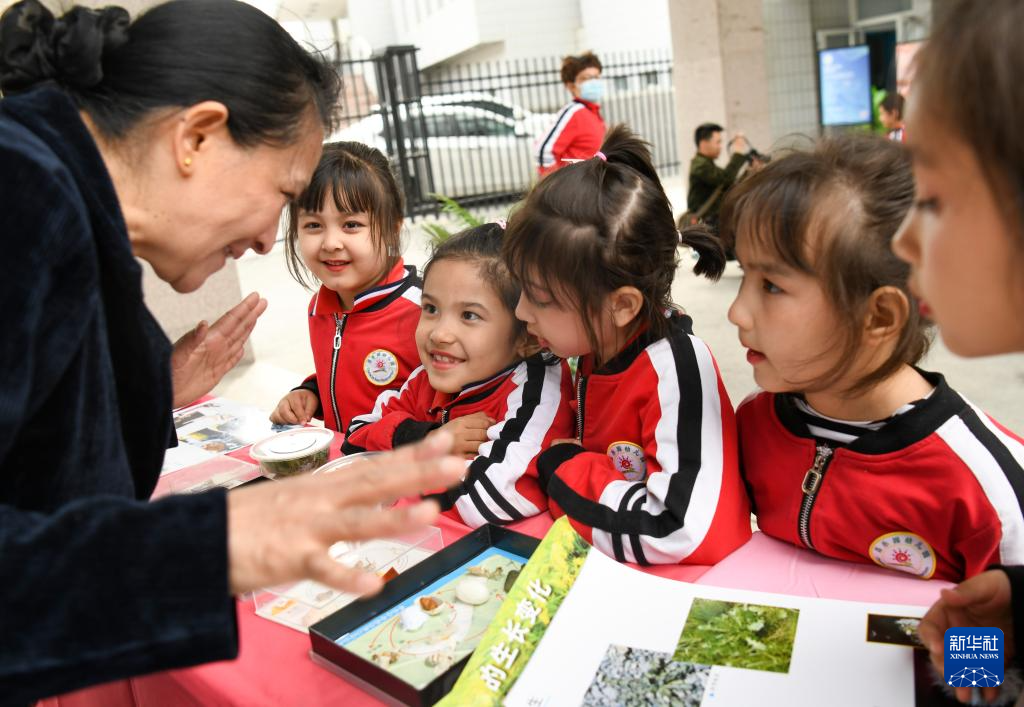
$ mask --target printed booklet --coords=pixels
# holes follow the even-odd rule
[[[563,517],[555,523],[515,582],[453,689],[440,704],[542,707],[549,705],[618,705],[749,706],[754,695],[758,704],[857,706],[868,705],[952,705],[932,675],[926,651],[920,649],[915,632],[924,607],[859,603],[728,589],[664,579],[624,566],[588,545]]]

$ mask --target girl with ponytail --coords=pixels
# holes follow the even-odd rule
[[[692,333],[691,320],[670,299],[680,240],[669,203],[651,161],[648,146],[622,125],[610,130],[600,151],[591,159],[572,164],[544,178],[510,220],[504,248],[506,263],[523,288],[516,313],[541,345],[560,357],[580,356],[575,387],[576,437],[557,441],[537,458],[538,475],[554,516],[568,515],[575,528],[597,547],[618,560],[646,564],[714,564],[750,537],[749,505],[739,476],[734,412],[708,346]],[[693,271],[713,279],[721,275],[726,259],[716,240],[699,233],[682,238],[700,257]]]

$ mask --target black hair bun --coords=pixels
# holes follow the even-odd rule
[[[21,0],[0,16],[0,87],[6,95],[26,90],[40,83],[52,80],[70,89],[88,89],[98,84],[103,78],[102,59],[104,51],[119,47],[127,41],[130,16],[123,8],[113,6],[95,10],[77,6],[58,19],[37,0]]]

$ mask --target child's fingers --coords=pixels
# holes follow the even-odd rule
[[[475,417],[473,418],[463,418],[466,420],[461,424],[464,430],[477,432],[475,431],[487,430],[493,423],[490,418],[482,417]]]
[[[989,703],[994,702],[1000,694],[1000,687],[982,687],[981,690],[983,699]]]
[[[304,422],[308,422],[314,415],[318,406],[318,400],[316,396],[311,393],[308,394],[303,396],[302,395]]]
[[[299,424],[299,417],[294,410],[291,397],[289,396],[284,399],[281,403],[281,414],[284,424]]]
[[[561,444],[579,444],[579,440],[574,438],[562,438],[556,439],[551,441],[550,446],[553,446]]]

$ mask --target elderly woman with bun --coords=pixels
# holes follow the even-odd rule
[[[178,292],[195,290],[230,257],[271,250],[282,206],[304,189],[318,160],[340,87],[335,72],[300,48],[269,16],[235,0],[172,0],[131,21],[119,7],[96,11],[76,7],[58,19],[35,0],[12,5],[0,18],[0,453],[0,576],[4,577],[0,630],[0,701],[17,703],[131,675],[233,657],[238,649],[233,594],[307,576],[350,591],[373,592],[381,580],[333,562],[326,551],[336,541],[403,532],[433,519],[438,509],[428,502],[378,510],[380,502],[450,485],[459,479],[463,464],[446,455],[449,437],[371,461],[340,478],[314,477],[149,502],[166,448],[173,443],[172,406],[209,389],[265,304],[251,296],[232,313],[231,337],[203,329],[174,350],[143,303],[139,257]]]

